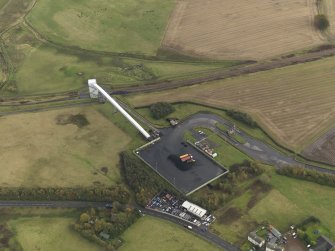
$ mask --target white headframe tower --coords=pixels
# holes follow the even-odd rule
[[[136,129],[140,131],[143,136],[148,140],[151,138],[151,135],[138,123],[118,104],[116,100],[112,98],[109,94],[98,85],[96,79],[89,79],[88,82],[90,97],[93,99],[98,99],[100,94],[106,98],[115,108],[123,114],[126,118]]]

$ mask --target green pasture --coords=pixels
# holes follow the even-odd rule
[[[135,224],[125,231],[123,235],[121,236],[124,241],[124,245],[120,249],[120,251],[130,251],[137,250],[154,251],[158,250],[165,251],[195,251],[212,250],[210,251],[223,250],[198,237],[190,231],[167,221],[155,218],[149,216],[145,216],[138,220]]]
[[[208,73],[222,67],[229,67],[230,63],[200,62],[193,63],[189,62],[181,63],[169,61],[156,61],[140,59],[133,59],[122,57],[107,55],[101,55],[93,53],[87,53],[77,50],[55,47],[49,44],[38,41],[28,29],[26,26],[18,26],[4,34],[4,40],[8,56],[8,60],[14,70],[11,74],[11,83],[6,85],[8,90],[13,94],[35,94],[60,92],[87,88],[87,79],[92,78],[96,78],[99,83],[106,85],[112,88],[126,86],[135,85],[164,80],[197,76],[203,73]]]
[[[48,0],[38,1],[32,12],[28,15],[27,19],[39,32],[52,41],[66,45],[70,45],[92,50],[133,53],[140,54],[155,55],[157,50],[160,46],[169,17],[175,5],[176,0],[167,0],[163,1],[155,0],[144,0],[140,1],[134,0],[113,1],[105,0],[62,0],[58,1]]]
[[[228,143],[222,138],[210,130],[206,128],[195,128],[194,127],[195,131],[202,130],[206,135],[207,139],[215,145],[214,150],[218,155],[213,159],[219,163],[228,168],[234,164],[239,163],[241,163],[246,160],[251,160],[249,157],[230,144]],[[193,136],[190,132],[187,132],[185,136],[186,141],[187,140],[191,140],[194,144],[195,140]]]
[[[75,220],[74,218],[56,217],[29,217],[25,218],[21,218],[15,219],[8,222],[9,226],[16,234],[16,239],[21,245],[24,251],[37,251],[35,250],[51,251],[58,250],[75,251],[79,250],[84,251],[103,251],[103,248],[81,237],[80,235],[70,228],[70,226]]]
[[[262,195],[255,205],[254,204],[251,208],[247,206],[253,196],[254,191],[250,190],[243,194],[237,197],[215,213],[219,218],[229,209],[233,208],[235,212],[239,212],[232,222],[228,224],[223,224],[218,221],[213,225],[213,231],[221,235],[229,241],[241,244],[245,241],[249,232],[254,230],[261,224],[265,222],[271,224],[283,232],[288,231],[290,225],[299,223],[310,216],[314,216],[320,219],[323,228],[328,230],[323,232],[330,238],[335,240],[335,220],[333,210],[335,203],[332,199],[335,195],[335,189],[331,187],[323,186],[314,183],[281,176],[272,171],[267,171],[267,174],[260,177],[272,186],[272,190]]]
[[[4,8],[4,5],[10,0],[0,0],[0,10],[3,6]]]
[[[65,109],[53,110],[35,113],[26,113],[0,117],[0,126],[3,142],[0,147],[0,161],[7,164],[1,166],[0,185],[14,187],[24,186],[29,187],[44,187],[48,186],[63,187],[91,186],[95,184],[111,185],[120,182],[119,153],[128,147],[132,139],[113,123],[107,119],[93,107],[76,107]],[[80,127],[69,120],[74,115],[79,115],[86,119],[88,124]],[[102,171],[104,166],[107,171]]]

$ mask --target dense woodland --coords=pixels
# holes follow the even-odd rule
[[[117,201],[121,203],[126,203],[129,201],[130,195],[128,191],[121,185],[107,187],[103,186],[89,187],[67,188],[63,188],[59,187],[55,188],[46,188],[22,187],[18,188],[6,187],[0,187],[0,199],[7,200],[52,200],[87,201],[102,201],[106,202],[111,201]]]
[[[191,195],[191,200],[200,205],[210,210],[216,210],[225,203],[226,203],[239,194],[246,188],[239,186],[242,182],[252,178],[254,178],[262,174],[264,170],[260,164],[254,161],[245,161],[242,163],[233,165],[230,169],[230,172],[222,177],[211,183],[204,189]],[[262,183],[262,181],[258,179],[257,183]],[[265,183],[264,186],[268,186]]]
[[[165,117],[175,111],[175,108],[169,103],[163,102],[159,102],[150,106],[150,108],[151,116],[156,119],[160,119]]]
[[[122,172],[125,178],[126,182],[129,186],[135,193],[135,198],[138,204],[144,206],[159,192],[163,190],[167,190],[175,193],[180,195],[180,193],[174,189],[171,185],[162,178],[130,151],[126,151],[122,153]]]
[[[117,202],[114,202],[109,209],[91,209],[81,214],[79,219],[73,226],[74,230],[78,231],[82,236],[106,248],[106,250],[116,250],[121,244],[122,246],[122,241],[118,238],[126,229],[136,221],[139,216],[136,210],[126,205],[121,204]]]

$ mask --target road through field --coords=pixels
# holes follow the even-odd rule
[[[285,154],[265,143],[252,137],[241,131],[237,132],[246,142],[242,144],[231,138],[225,133],[220,130],[216,127],[216,123],[224,124],[227,128],[231,128],[233,124],[225,119],[217,115],[206,113],[199,113],[191,116],[187,119],[177,126],[175,130],[177,135],[173,135],[174,138],[182,138],[185,132],[195,127],[204,127],[208,128],[212,130],[218,135],[223,138],[229,143],[237,148],[252,158],[263,163],[275,166],[279,168],[283,166],[291,165],[296,166],[302,167],[308,169],[315,170],[324,173],[335,174],[335,169],[327,169],[313,165],[307,164],[302,163],[298,161],[293,157]]]
[[[108,202],[101,202],[79,201],[10,201],[0,200],[0,208],[17,207],[38,207],[55,208],[80,208],[78,209],[85,208],[104,208]],[[216,235],[206,231],[202,231],[201,228],[194,227],[193,232],[202,238],[218,246],[223,248],[228,251],[238,251],[239,249],[228,242],[222,239]],[[185,225],[185,221],[182,220],[171,215],[148,209],[135,205],[136,208],[142,212],[143,216],[146,214],[151,216],[160,218],[174,223],[183,226]]]
[[[320,61],[279,68],[254,74],[250,74],[228,79],[237,68],[227,73],[225,80],[160,92],[146,94],[130,95],[126,98],[133,106],[138,107],[149,105],[158,101],[175,102],[187,101],[215,107],[236,109],[250,114],[256,119],[260,126],[273,136],[277,142],[297,152],[299,152],[307,145],[326,130],[335,118],[334,101],[333,94],[335,90],[332,80],[334,75],[333,69],[335,65],[335,57],[320,60]],[[238,70],[247,73],[249,69],[252,72],[257,69],[260,65],[250,65]],[[218,78],[224,78],[223,74]],[[263,65],[269,66],[271,63]]]

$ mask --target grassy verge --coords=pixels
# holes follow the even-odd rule
[[[147,142],[136,128],[119,112],[118,113],[114,107],[111,104],[107,103],[105,104],[96,106],[97,111],[98,111],[104,116],[111,121],[119,128],[131,138],[132,140],[128,145],[127,149],[134,149],[142,145]],[[145,125],[144,128],[146,128]]]
[[[215,145],[214,150],[218,155],[215,158],[216,161],[224,166],[228,168],[234,164],[243,162],[246,160],[251,160],[249,157],[230,144],[210,130],[206,128],[195,128],[196,131],[200,130],[199,129],[205,133],[207,137],[207,139]],[[185,139],[190,141],[195,144],[195,139],[191,133],[187,132],[185,135]]]
[[[0,0],[0,10],[6,3],[10,0]]]
[[[120,251],[145,250],[149,251],[158,249],[175,251],[180,250],[186,251],[219,250],[223,250],[201,239],[192,233],[185,229],[172,223],[148,216],[145,216],[140,219],[121,236],[125,240],[125,244],[120,249]]]
[[[246,142],[246,140],[238,134],[236,133],[232,133],[234,134],[229,134],[230,137],[234,139],[241,144],[247,143]],[[217,123],[216,126],[219,129],[223,132],[228,133],[230,128],[226,128],[228,127],[222,124]]]

